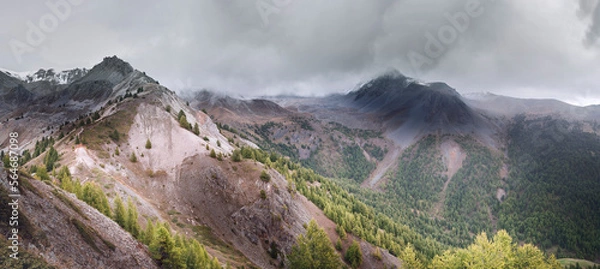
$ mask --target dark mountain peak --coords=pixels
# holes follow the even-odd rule
[[[134,71],[134,68],[128,63],[124,61],[116,56],[110,57],[105,57],[102,62],[96,65],[81,79],[74,83],[79,83],[93,81],[105,81],[112,85],[116,85],[117,84]]]
[[[346,104],[355,108],[360,112],[375,115],[392,128],[405,127],[401,132],[408,133],[417,130],[428,132],[440,130],[452,133],[465,131],[470,131],[478,125],[478,117],[468,105],[464,102],[462,97],[456,90],[445,83],[438,82],[432,83],[424,83],[407,77],[396,71],[386,73],[364,84],[359,90],[349,93],[346,97]],[[408,126],[411,130],[407,131]]]
[[[113,57],[105,57],[102,62],[97,65],[92,69],[97,68],[112,69],[116,71],[120,71],[123,74],[127,74],[131,72],[134,70],[132,66],[127,62],[121,59],[116,56],[111,56]]]
[[[408,78],[403,75],[398,71],[393,69],[384,73],[378,77],[362,85],[359,89],[355,91],[350,93],[350,95],[355,95],[355,101],[365,97],[376,97],[381,96],[385,94],[389,94],[396,91],[400,91],[404,88]]]
[[[430,83],[426,85],[429,86],[430,89],[438,93],[443,94],[460,97],[461,96],[455,89],[451,87],[447,84],[442,82],[433,82],[435,83]]]

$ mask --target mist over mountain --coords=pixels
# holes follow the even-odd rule
[[[303,260],[328,261],[335,268],[405,268],[407,264],[425,264],[434,268],[448,268],[447,260],[481,258],[467,246],[482,244],[482,232],[495,236],[490,244],[524,256],[505,261],[510,268],[527,257],[551,268],[560,268],[554,257],[600,261],[600,220],[598,216],[600,184],[600,106],[576,107],[554,100],[528,100],[489,94],[464,96],[445,82],[422,82],[390,70],[345,93],[318,97],[270,96],[259,98],[235,98],[217,91],[190,92],[181,96],[114,55],[88,69],[78,68],[60,72],[44,68],[27,77],[0,71],[0,150],[3,163],[0,199],[8,201],[11,133],[19,133],[18,172],[20,180],[22,230],[21,239],[23,261],[0,260],[2,266],[36,264],[43,268],[169,268],[217,268],[296,268]],[[3,220],[0,231],[7,235],[11,228]],[[311,244],[323,250],[315,253],[306,247]],[[2,207],[2,220],[10,216]]]

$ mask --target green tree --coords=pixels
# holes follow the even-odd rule
[[[182,116],[181,116],[179,120],[180,126],[186,129],[189,129],[190,127],[190,125],[185,115],[184,115]]]
[[[147,149],[151,149],[152,148],[152,144],[150,140],[148,138],[145,145],[146,150]]]
[[[263,200],[267,198],[266,192],[263,190],[261,190],[260,193],[260,198],[263,199]]]
[[[115,149],[114,155],[115,154],[117,156],[121,155],[120,154],[120,151],[118,147],[116,148]]]
[[[131,198],[128,199],[127,208],[127,212],[125,220],[125,226],[126,230],[132,234],[135,238],[138,238],[140,230],[139,224],[138,221],[138,213],[137,208],[135,204],[132,200]]]
[[[111,217],[111,212],[108,200],[103,190],[99,186],[94,183],[86,182],[83,187],[82,196],[82,200],[91,206],[95,208],[106,216]]]
[[[109,134],[109,136],[114,142],[118,142],[120,138],[120,135],[116,129],[114,129],[112,133]]]
[[[335,229],[337,233],[340,237],[342,239],[346,239],[347,235],[347,234],[343,226],[341,225],[336,225],[336,229]]]
[[[48,175],[46,167],[42,166],[38,166],[36,170],[36,175],[40,180],[45,181],[49,181],[50,179],[49,175]]]
[[[239,149],[235,149],[232,154],[232,161],[236,162],[240,162],[242,159],[241,151]]]
[[[271,178],[271,177],[267,172],[266,170],[263,170],[260,175],[260,179],[265,182],[269,182]]]
[[[353,242],[347,250],[345,256],[345,260],[350,264],[352,268],[358,268],[362,263],[362,252],[360,246],[357,241],[353,241]]]
[[[199,127],[197,123],[195,123],[193,128],[193,132],[195,135],[199,135],[200,131],[199,132]]]
[[[169,231],[165,227],[161,226],[156,232],[155,236],[149,247],[152,258],[156,260],[161,268],[184,268],[185,265],[181,259],[181,250],[175,246],[175,242]]]
[[[135,153],[132,152],[130,156],[129,160],[134,163],[137,162],[137,158],[135,154]]]
[[[514,268],[521,269],[529,268],[558,269],[563,268],[552,255],[547,259],[540,250],[531,244],[526,244],[522,246],[517,246],[505,230],[501,230],[489,241],[485,233],[479,234],[473,243],[465,249],[449,250],[442,255],[434,258],[431,264],[431,269],[446,268],[491,268],[510,269]]]
[[[2,160],[4,164],[5,169],[6,168],[10,168],[10,158],[8,154],[7,154],[3,156]]]
[[[320,269],[341,268],[341,262],[332,244],[324,230],[318,226],[315,220],[311,220],[308,225],[306,235],[301,235],[298,237],[296,245],[294,245],[288,258],[289,260],[290,268],[307,269]]]
[[[214,150],[215,149],[211,149],[209,156],[212,158],[216,158],[216,154]]]
[[[113,218],[116,223],[123,228],[127,227],[126,226],[125,222],[126,218],[126,211],[123,202],[119,196],[117,195],[114,201],[114,211]]]
[[[55,162],[59,160],[59,155],[55,148],[52,145],[44,158],[44,165],[45,165],[48,172],[53,170],[55,166]]]
[[[69,167],[63,166],[60,170],[58,174],[58,180],[59,178],[61,188],[69,192],[73,192],[73,184],[70,172],[68,168]]]
[[[412,269],[423,269],[425,268],[422,263],[417,257],[414,249],[412,245],[408,244],[400,254],[399,258],[404,262],[402,263],[403,267],[401,268]]]
[[[150,245],[153,241],[155,237],[156,233],[156,229],[155,226],[152,221],[148,221],[144,234],[144,238],[143,236],[142,241],[145,245]]]

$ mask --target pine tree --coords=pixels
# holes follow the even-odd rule
[[[126,211],[123,203],[120,197],[117,195],[114,202],[114,219],[117,224],[123,228],[125,228],[126,224]]]
[[[70,178],[71,176],[71,174],[67,166],[63,166],[59,171],[58,177],[59,179],[68,178],[66,177]]]
[[[77,196],[78,199],[83,200],[83,188],[80,182],[76,179],[75,178],[72,182],[73,189],[73,193]]]
[[[86,182],[83,187],[82,196],[82,200],[102,213],[110,218],[111,216],[111,212],[108,200],[104,192],[100,187],[93,183]]]
[[[10,164],[11,164],[9,155],[7,153],[2,159],[3,163],[5,168],[10,168]]]
[[[36,174],[36,175],[40,180],[45,181],[49,181],[50,179],[49,175],[48,175],[46,167],[42,166],[39,167],[37,167]]]
[[[75,144],[77,145],[81,143],[79,137],[80,136],[76,136]]]
[[[409,243],[402,252],[401,251],[399,258],[404,262],[402,263],[403,267],[401,268],[412,269],[423,269],[425,268],[421,262],[416,256],[415,250],[414,250],[413,246]]]
[[[345,260],[350,264],[352,268],[358,268],[362,263],[362,252],[358,243],[358,242],[354,241],[353,242],[347,250],[345,256]]]
[[[118,142],[120,138],[120,135],[116,129],[114,129],[112,133],[109,134],[109,136],[114,142]]]
[[[67,176],[62,176],[59,174],[60,183],[60,187],[64,190],[68,192],[75,193],[74,184],[70,176],[66,175]]]
[[[260,175],[260,179],[265,182],[269,182],[271,178],[271,176],[265,171],[267,170],[263,170]]]
[[[121,155],[120,154],[120,151],[118,147],[116,148],[115,149],[114,155],[115,154],[117,156]]]
[[[55,162],[59,160],[59,156],[57,151],[56,150],[52,145],[44,158],[44,163],[48,172],[53,170],[55,165]]]
[[[558,269],[563,268],[553,255],[547,258],[544,255],[538,248],[530,244],[519,246],[513,241],[506,231],[500,230],[490,241],[484,232],[478,235],[473,243],[465,249],[451,250],[446,251],[440,256],[436,256],[433,260],[430,267],[433,269],[450,268],[464,268],[465,266],[469,268],[539,268]],[[411,255],[405,255],[403,259],[405,264],[410,264],[407,257]]]
[[[242,160],[241,151],[238,149],[237,149],[233,151],[232,156],[232,161],[236,162],[240,162]]]
[[[155,226],[152,221],[148,221],[147,226],[146,224],[146,229],[144,233],[144,237],[142,238],[142,242],[146,245],[150,245],[154,239],[155,237],[156,231]]]
[[[336,226],[336,231],[341,238],[345,240],[347,236],[347,234],[343,226],[339,225]]]
[[[372,256],[376,259],[380,261],[382,260],[382,255],[381,251],[379,247],[375,247],[375,251],[372,254]]]
[[[212,158],[216,158],[216,154],[214,150],[215,149],[211,149],[209,157],[210,156]]]
[[[324,269],[341,268],[341,264],[338,256],[332,244],[324,230],[318,226],[315,220],[312,220],[308,223],[306,236],[302,235],[298,237],[296,245],[293,246],[289,257],[290,268],[307,269],[317,268]]]
[[[135,154],[135,153],[132,152],[130,156],[129,160],[134,163],[137,162],[137,158]]]
[[[130,197],[128,200],[127,208],[127,212],[125,220],[125,224],[126,230],[130,232],[135,238],[138,238],[140,229],[138,221],[138,213],[136,205],[134,203]]]
[[[161,268],[183,268],[185,265],[181,259],[181,250],[175,246],[174,240],[167,228],[161,226],[156,232],[156,235],[149,247],[151,255],[158,263]]]
[[[147,149],[151,149],[152,148],[152,144],[150,140],[148,138],[145,145],[146,150]]]
[[[180,126],[186,129],[189,129],[189,121],[188,123],[187,119],[185,115],[182,115],[179,120]]]
[[[195,135],[199,135],[200,131],[199,132],[199,127],[197,123],[195,123],[193,128],[193,132]]]

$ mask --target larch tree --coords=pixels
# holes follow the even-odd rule
[[[327,235],[323,229],[319,227],[315,220],[311,220],[308,225],[306,235],[300,235],[297,240],[297,244],[293,246],[292,250],[288,258],[289,262],[291,268],[306,269],[334,269],[341,268],[341,264],[340,259]]]

